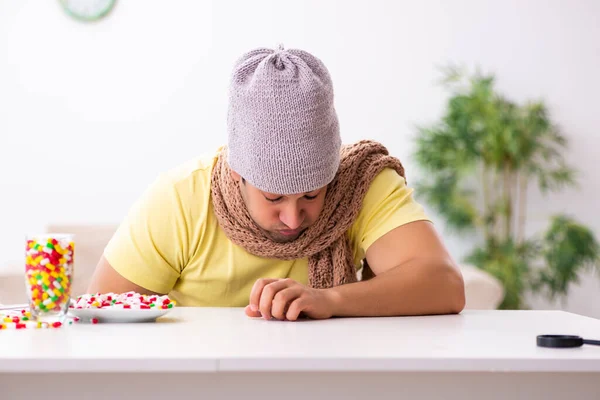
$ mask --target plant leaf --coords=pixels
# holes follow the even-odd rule
[[[548,290],[549,297],[552,299],[558,296],[567,294],[569,284],[578,282],[580,272],[587,267],[597,265],[600,260],[600,246],[591,231],[567,215],[558,215],[552,217],[550,226],[544,237],[544,258],[547,266],[540,273],[538,279]]]

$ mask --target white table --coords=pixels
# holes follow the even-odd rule
[[[600,320],[558,311],[464,311],[461,315],[388,318],[356,318],[292,322],[268,321],[247,318],[241,309],[177,308],[154,323],[132,324],[76,324],[59,329],[39,330],[0,330],[0,399],[59,398],[221,399],[242,398],[306,399],[310,396],[330,399],[377,398],[512,399],[520,398],[567,399],[600,398],[600,347],[587,345],[573,349],[548,349],[536,347],[535,336],[542,333],[576,334],[588,338],[600,338]]]

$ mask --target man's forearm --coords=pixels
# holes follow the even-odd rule
[[[378,275],[371,280],[339,286],[326,290],[330,292],[334,306],[334,316],[346,317],[353,316],[388,316],[411,315],[446,314],[459,313],[464,307],[464,285],[460,272],[450,265],[438,260],[413,260]]]

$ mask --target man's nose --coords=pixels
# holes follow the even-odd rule
[[[293,230],[298,228],[301,226],[304,219],[303,211],[295,204],[289,204],[285,208],[281,210],[279,217],[280,219],[288,228]]]

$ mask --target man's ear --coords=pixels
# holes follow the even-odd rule
[[[239,181],[241,177],[238,173],[232,170],[230,170],[231,174],[232,177],[234,181]]]

